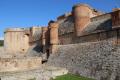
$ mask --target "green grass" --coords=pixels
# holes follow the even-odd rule
[[[80,76],[77,75],[67,74],[65,75],[64,75],[56,77],[56,79],[50,79],[53,80],[95,80],[93,79],[92,79]]]

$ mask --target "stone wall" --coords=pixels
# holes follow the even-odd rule
[[[59,30],[58,28],[59,35],[62,35],[67,33],[74,32],[74,26],[73,17],[71,16],[69,17],[68,17],[60,21],[58,21],[59,25]]]
[[[111,14],[113,13],[106,13],[108,14],[104,14],[94,17],[91,18],[91,22],[86,26],[86,29],[85,27],[83,32],[88,33],[86,34],[91,34],[93,32],[99,30],[111,30],[112,28],[112,18]],[[73,15],[71,15],[61,20],[58,20],[59,25],[59,29],[58,32],[59,30],[59,35],[63,35],[68,33],[75,32],[74,24],[75,26],[74,21],[74,19]]]
[[[120,31],[119,29],[115,29],[117,30],[114,30],[102,32],[97,33],[88,35],[81,37],[77,38],[70,38],[68,34],[67,36],[68,36],[63,43],[65,45],[58,45],[58,51],[54,54],[51,55],[48,61],[48,65],[51,65],[58,66],[66,68],[71,72],[77,74],[79,74],[85,76],[94,78],[98,80],[119,80],[120,78],[120,66],[119,61],[120,63],[120,56],[119,58],[120,52],[120,47],[119,43]]]
[[[42,59],[39,57],[28,57],[30,58],[26,57],[28,58],[0,58],[0,72],[4,72],[15,71],[21,71],[35,69],[40,67],[42,62]]]
[[[58,46],[58,52],[55,54],[50,56],[49,60],[48,61],[48,65],[52,65],[66,68],[72,73],[77,74],[88,77],[95,78],[97,80],[119,80],[120,78],[120,56],[120,51],[118,46],[113,45],[113,43],[109,42],[106,39],[106,41],[86,43],[77,44],[73,44]]]
[[[113,29],[115,28],[119,28],[119,15],[118,15],[120,12],[120,10],[118,10],[113,12],[112,12],[96,16],[91,18],[91,22],[89,24],[85,29],[84,27],[83,34],[79,37],[74,37],[76,36],[75,33],[76,33],[74,25],[75,25],[74,18],[76,18],[72,15],[70,15],[65,18],[61,20],[58,20],[59,26],[59,30],[58,28],[59,34],[59,44],[71,44],[85,42],[90,42],[88,41],[92,42],[99,41],[102,39],[102,41],[105,36],[106,38],[104,39],[107,39],[108,34],[111,34],[111,30],[114,34],[113,30],[114,31]],[[117,31],[114,32],[117,33]],[[103,38],[102,36],[103,34]]]
[[[12,29],[8,29],[5,31],[4,38],[4,45],[5,51],[7,51],[8,53],[12,53],[11,54],[16,56],[17,54],[16,55],[17,52],[21,53],[25,53],[29,47],[29,36],[27,35],[25,35],[24,29],[16,28],[10,28]]]
[[[34,43],[39,40],[40,40],[42,32],[42,31],[41,27],[34,26],[30,28],[30,41],[28,42],[33,43]]]
[[[115,30],[104,31],[96,32],[91,34],[78,37],[75,37],[74,33],[70,32],[72,33],[69,33],[59,36],[59,44],[64,44],[62,45],[69,44],[74,44],[78,43],[91,42],[97,42],[102,40],[106,40],[114,36],[115,37],[120,37],[118,36],[119,32],[119,29],[117,29]]]
[[[7,53],[13,55],[11,56],[16,56],[18,57],[22,55],[23,56],[25,56],[26,55],[28,51],[31,46],[36,45],[35,48],[36,50],[36,47],[41,45],[42,44],[41,41],[42,41],[41,38],[41,31],[42,33],[41,27],[33,27],[31,28],[12,28],[6,29],[4,36],[5,40],[4,41],[4,48],[6,52]]]
[[[117,28],[113,26],[119,26],[120,24],[120,9],[117,9],[119,10],[114,10],[116,11],[112,12],[112,24],[113,28]]]

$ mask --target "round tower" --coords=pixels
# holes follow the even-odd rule
[[[57,51],[58,39],[58,23],[56,22],[51,22],[49,23],[50,33],[50,43],[51,47],[50,45],[50,51],[51,53],[55,53]]]
[[[72,11],[74,18],[74,24],[76,36],[81,36],[84,29],[84,27],[85,29],[90,22],[90,18],[93,16],[92,12],[92,8],[85,4],[76,4],[78,5],[74,5],[72,9]]]
[[[49,24],[50,32],[50,44],[54,45],[58,44],[58,23],[56,22],[52,23]]]

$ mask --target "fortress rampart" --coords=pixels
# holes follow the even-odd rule
[[[106,14],[103,14],[87,5],[88,4],[77,4],[72,7],[72,12],[61,16],[57,18],[57,21],[53,21],[49,22],[47,27],[33,27],[29,29],[21,29],[17,28],[11,29],[7,29],[5,32],[5,47],[6,51],[8,51],[12,53],[16,53],[17,51],[19,52],[26,53],[26,52],[29,48],[31,46],[35,44],[37,44],[43,48],[43,52],[47,53],[46,52],[46,50],[49,50],[49,52],[54,52],[56,45],[62,44],[63,45],[65,44],[82,43],[86,41],[88,42],[91,41],[98,41],[104,38],[104,37],[105,36],[100,36],[103,34],[108,35],[112,33],[113,32],[118,33],[119,28],[120,24],[120,15],[119,17],[120,10],[118,9],[112,10],[114,11]],[[107,39],[107,35],[105,38],[106,39]],[[16,49],[13,48],[16,47]],[[55,46],[54,48],[52,47]]]
[[[74,70],[83,70],[83,73],[79,71],[79,74],[86,75],[88,74],[90,77],[92,76],[96,77],[96,75],[92,73],[96,70],[92,71],[94,66],[98,66],[102,63],[96,64],[94,60],[89,64],[88,62],[92,60],[93,59],[97,60],[96,56],[100,58],[98,61],[102,60],[100,56],[105,57],[106,53],[109,57],[109,52],[113,57],[113,53],[114,53],[118,54],[120,50],[115,48],[119,48],[120,40],[119,42],[120,36],[120,11],[119,9],[115,9],[111,12],[107,13],[102,13],[96,10],[85,4],[78,4],[74,6],[73,5],[71,12],[58,17],[56,21],[50,21],[46,27],[37,27],[33,26],[33,27],[25,29],[17,28],[11,28],[6,30],[5,33],[5,37],[4,46],[6,53],[12,56],[12,57],[9,63],[11,63],[12,60],[17,62],[21,65],[25,65],[21,62],[25,62],[20,59],[17,61],[13,59],[20,58],[26,58],[25,66],[25,70],[29,63],[35,65],[31,67],[41,65],[43,61],[44,62],[48,61],[49,64],[65,67],[74,72]],[[31,62],[31,58],[32,57],[36,58],[34,57],[40,58],[37,63]],[[82,66],[77,65],[78,62],[82,65],[86,66],[87,64],[87,69]],[[13,72],[15,68],[13,65],[7,65],[13,67]],[[8,64],[4,61],[1,61],[6,64]],[[64,64],[64,62],[68,63],[69,64]],[[19,70],[20,69],[21,71],[21,67],[17,69]],[[90,74],[90,70],[92,74],[91,76]],[[84,73],[85,70],[89,70],[85,72]],[[104,80],[102,79],[97,79],[100,80]],[[107,80],[111,80],[109,79],[104,79]],[[30,57],[30,61],[28,60]],[[97,70],[98,67],[95,69]],[[116,60],[116,55],[115,58]],[[63,61],[66,60],[68,61]]]

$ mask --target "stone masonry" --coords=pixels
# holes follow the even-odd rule
[[[120,80],[120,66],[119,62],[120,62],[119,56],[120,36],[120,9],[118,8],[113,9],[112,12],[107,13],[103,13],[94,9],[88,5],[86,4],[77,4],[72,7],[72,8],[71,12],[65,14],[58,17],[56,21],[52,21],[52,19],[48,24],[48,26],[40,27],[34,27],[36,26],[29,28],[12,28],[6,29],[5,33],[4,50],[5,50],[1,56],[0,63],[1,67],[0,68],[0,72],[11,71],[21,71],[25,69],[31,70],[34,69],[38,69],[40,65],[46,64],[46,66],[52,66],[64,68],[68,69],[70,73],[78,74],[84,76],[91,77],[98,80]],[[23,69],[20,65],[24,65]],[[16,62],[15,65],[11,63]],[[5,54],[8,57],[4,57]],[[10,70],[9,67],[13,67]]]

